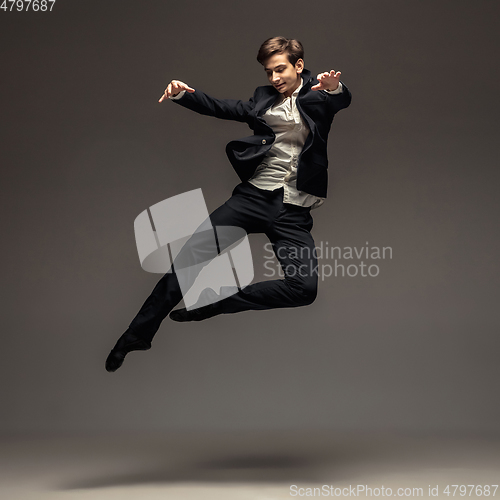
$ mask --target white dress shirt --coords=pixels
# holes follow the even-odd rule
[[[260,189],[273,190],[284,187],[283,202],[313,209],[317,208],[324,203],[325,199],[297,190],[296,186],[298,157],[305,143],[309,132],[309,128],[301,116],[296,105],[296,99],[303,84],[303,78],[297,89],[293,92],[291,97],[285,97],[282,93],[262,117],[272,129],[276,137],[272,146],[256,169],[254,174],[248,181]],[[334,91],[325,91],[331,94],[337,94],[342,92],[342,85],[339,81],[339,86]],[[179,99],[183,96],[185,91],[181,91],[177,96],[170,96],[171,99]]]

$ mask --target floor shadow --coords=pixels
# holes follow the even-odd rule
[[[94,474],[88,473],[89,477],[67,481],[56,486],[55,490],[72,490],[147,484],[148,483],[241,483],[245,482],[274,483],[319,483],[327,479],[344,480],[353,478],[359,469],[393,459],[395,455],[402,459],[406,454],[418,455],[418,450],[413,447],[408,448],[397,443],[388,443],[383,440],[373,440],[357,438],[333,441],[323,440],[282,440],[277,444],[271,440],[249,444],[249,441],[223,442],[211,442],[210,447],[205,443],[187,440],[174,447],[164,443],[154,450],[146,454],[136,449],[137,465],[127,465],[121,473],[111,473]],[[247,449],[246,453],[237,453],[236,449]]]
[[[73,481],[61,485],[56,489],[65,490],[84,489],[153,483],[175,483],[188,482],[192,483],[201,482],[205,483],[276,482],[305,482],[318,480],[318,461],[302,456],[268,455],[259,455],[233,456],[184,464],[176,466],[168,465],[156,469],[133,472],[129,471],[121,474],[89,478]]]

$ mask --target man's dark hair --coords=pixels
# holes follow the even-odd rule
[[[288,39],[282,36],[278,36],[267,39],[260,47],[257,57],[258,62],[263,65],[268,58],[272,55],[286,53],[291,64],[294,66],[299,59],[303,59],[304,53],[303,47],[300,41],[293,39]]]

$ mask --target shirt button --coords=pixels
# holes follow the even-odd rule
[[[266,144],[266,140],[264,139],[262,139],[262,144]]]

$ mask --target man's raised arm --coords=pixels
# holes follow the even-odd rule
[[[331,96],[330,101],[332,103],[334,111],[336,112],[349,106],[351,101],[351,94],[349,90],[340,80],[341,71],[332,70],[331,71],[318,74],[317,79],[319,83],[311,87],[311,90],[317,91],[318,90],[322,90]]]
[[[192,93],[196,91],[186,84],[180,81],[176,80],[172,80],[169,84],[165,90],[164,94],[162,96],[158,101],[161,102],[167,98],[176,97],[180,92],[186,91]]]
[[[247,101],[228,99],[216,99],[198,90],[193,89],[183,82],[176,80],[172,80],[165,90],[164,95],[158,100],[161,102],[167,98],[187,108],[202,114],[223,119],[246,122],[248,117],[249,112],[253,109],[254,103],[253,98]]]

